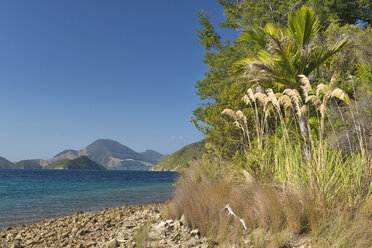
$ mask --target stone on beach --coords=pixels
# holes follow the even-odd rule
[[[137,247],[142,242],[146,242],[148,247],[208,247],[206,238],[199,238],[200,232],[196,229],[192,230],[188,227],[184,226],[184,217],[180,220],[164,219],[159,210],[167,203],[156,203],[147,205],[125,206],[120,208],[102,209],[101,211],[90,213],[85,213],[80,210],[76,211],[73,215],[52,219],[42,221],[38,223],[28,225],[24,225],[12,228],[0,229],[0,248],[17,247],[101,247]]]

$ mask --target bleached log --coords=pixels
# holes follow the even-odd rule
[[[246,231],[247,229],[247,228],[243,219],[238,217],[233,211],[228,203],[224,208],[225,209],[229,210],[228,211],[228,216],[230,215],[234,216],[234,217],[239,219],[242,224],[243,227]]]

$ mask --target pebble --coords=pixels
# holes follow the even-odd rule
[[[17,248],[22,247],[32,248],[45,247],[95,247],[99,248],[124,247],[137,247],[136,234],[140,227],[147,226],[149,231],[146,235],[147,237],[148,247],[208,247],[207,239],[199,238],[200,234],[198,229],[190,230],[184,223],[184,215],[180,220],[164,219],[161,215],[159,209],[167,203],[157,203],[155,204],[133,206],[125,206],[120,208],[104,209],[100,211],[91,213],[85,213],[80,210],[76,211],[73,215],[59,218],[42,221],[38,223],[10,228],[0,229],[0,248],[7,247]]]

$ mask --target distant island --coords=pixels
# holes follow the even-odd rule
[[[40,159],[24,160],[16,162],[12,162],[0,156],[0,168],[27,169],[95,169],[122,170],[178,170],[185,167],[190,160],[201,158],[204,151],[204,141],[197,142],[186,146],[171,155],[167,156],[153,150],[147,150],[141,153],[136,152],[130,148],[116,141],[109,139],[98,139],[83,149],[79,150],[67,149],[59,153],[52,158],[48,159]]]
[[[15,163],[11,166],[12,168],[23,169],[42,169],[43,167],[38,163],[34,161],[30,160],[23,160]]]

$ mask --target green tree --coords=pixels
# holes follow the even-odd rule
[[[268,23],[264,28],[256,29],[251,29],[243,33],[238,40],[243,41],[251,41],[258,45],[260,49],[257,56],[248,57],[235,63],[233,70],[233,74],[239,74],[249,82],[259,82],[265,86],[272,88],[280,89],[288,87],[300,89],[300,80],[299,75],[304,75],[308,77],[313,76],[312,73],[314,72],[329,59],[351,43],[346,40],[337,43],[331,48],[317,44],[316,39],[320,28],[318,19],[311,8],[303,7],[299,10],[288,14],[288,27],[284,29],[281,25],[274,23]]]
[[[305,5],[314,9],[316,14],[320,17],[320,23],[322,28],[327,28],[328,25],[335,22],[341,25],[350,24],[354,24],[359,20],[369,24],[372,12],[372,2],[367,0],[293,0],[271,0],[267,1],[253,0],[217,0],[224,8],[224,14],[226,18],[226,22],[222,23],[221,26],[224,27],[239,29],[250,27],[264,26],[269,22],[281,23],[283,25],[286,23],[287,17],[290,12],[298,9]]]
[[[324,28],[326,28],[332,23],[337,23],[341,25],[350,24],[354,24],[358,21],[362,21],[367,23],[368,25],[371,20],[372,10],[372,2],[368,0],[327,0],[323,1],[315,0],[309,0],[306,5],[313,7],[316,13],[319,17],[320,21]]]
[[[288,15],[288,21],[287,28],[282,28],[279,24],[273,23],[269,23],[263,28],[257,30],[253,29],[244,32],[239,39],[241,41],[250,41],[256,43],[260,48],[257,56],[246,58],[237,62],[233,69],[233,74],[238,74],[249,83],[259,83],[265,87],[280,90],[284,88],[293,88],[301,90],[301,79],[298,75],[304,75],[309,78],[321,66],[334,55],[349,45],[350,41],[344,40],[336,44],[330,49],[324,46],[317,44],[316,39],[320,28],[318,19],[311,8],[303,6],[300,10],[292,12]],[[298,117],[301,134],[306,142],[309,137],[309,132],[305,113],[300,111]]]
[[[203,12],[199,14],[199,21],[201,25],[201,29],[197,32],[199,43],[204,46],[204,58],[203,62],[208,66],[208,70],[200,81],[196,81],[196,92],[201,100],[200,106],[194,111],[193,122],[206,137],[208,143],[220,157],[230,157],[234,155],[236,150],[241,150],[241,146],[238,146],[240,137],[235,127],[226,123],[225,118],[221,118],[220,112],[225,108],[240,109],[240,97],[247,89],[245,85],[241,84],[236,84],[236,78],[232,77],[229,73],[233,65],[238,61],[244,58],[256,56],[261,49],[255,42],[249,41],[244,42],[228,41],[223,41],[221,37],[216,31],[207,14]],[[338,21],[339,24],[346,23],[354,24],[356,21],[343,19],[343,15],[337,13],[338,9],[328,1],[308,0],[297,0],[293,1],[277,0],[264,1],[244,0],[217,0],[224,8],[225,21],[219,24],[220,27],[235,30],[239,32],[248,28],[253,28],[257,29],[266,25],[270,22],[278,22],[282,27],[286,27],[289,12],[299,9],[304,5],[313,6],[315,13],[323,13],[322,10],[330,14],[320,19],[318,26],[322,33],[332,21]],[[364,8],[366,14],[371,9],[368,5],[368,1],[360,1],[358,8]],[[328,81],[330,75],[323,75]],[[350,0],[337,0],[341,2],[346,2]],[[356,11],[355,9],[349,9],[349,12]],[[320,38],[317,42],[323,42]]]

